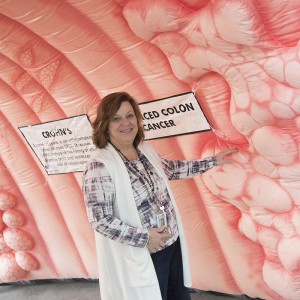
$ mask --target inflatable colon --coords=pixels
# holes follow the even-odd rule
[[[0,278],[0,282],[9,282],[23,280],[28,273],[27,271],[35,270],[39,268],[38,262],[34,256],[26,251],[33,249],[33,239],[29,233],[22,229],[25,224],[25,217],[20,211],[14,208],[17,204],[17,199],[12,194],[1,191],[0,194],[0,208],[2,212],[1,216],[0,229],[2,233],[0,236],[0,267],[1,265]]]
[[[295,178],[299,177],[299,171],[294,172],[299,166],[299,139],[294,135],[299,129],[297,123],[298,115],[299,81],[295,80],[299,71],[299,51],[297,47],[292,48],[281,45],[270,35],[253,3],[242,1],[212,1],[199,11],[195,12],[173,1],[153,1],[140,4],[136,1],[131,1],[125,7],[124,14],[132,30],[141,38],[149,41],[156,45],[165,53],[176,76],[189,84],[202,80],[207,73],[216,72],[229,84],[231,93],[227,106],[231,122],[235,130],[232,135],[246,137],[250,147],[243,151],[241,160],[237,162],[237,166],[230,166],[203,175],[205,185],[211,193],[238,208],[241,214],[238,221],[238,227],[241,233],[262,247],[262,263],[263,279],[271,289],[287,299],[296,299],[300,296],[297,287],[299,268],[299,254],[294,250],[300,241],[296,224],[299,213],[297,202],[298,197],[295,193]],[[162,18],[150,18],[153,11]],[[222,136],[228,141],[235,141],[230,137]],[[288,287],[279,283],[283,278]]]
[[[55,1],[44,3],[37,0],[27,0],[21,5],[12,0],[0,2],[0,56],[0,108],[1,143],[0,180],[0,282],[46,278],[98,278],[93,234],[87,220],[81,192],[81,172],[48,176],[17,128],[85,114],[93,121],[96,106],[104,95],[114,91],[125,90],[132,94],[140,103],[191,91],[195,94],[213,131],[150,141],[154,147],[166,158],[190,158],[209,156],[226,147],[237,146],[239,150],[232,164],[214,169],[195,179],[173,184],[188,238],[193,276],[193,288],[235,294],[246,294],[251,297],[296,300],[300,298],[299,280],[300,238],[299,182],[300,178],[299,148],[300,110],[300,52],[299,48],[300,26],[300,4],[295,1],[259,0],[182,1],[160,0],[143,1],[133,0],[75,2],[69,1]]]
[[[11,209],[5,211],[2,217],[4,223],[9,227],[21,227],[23,226],[25,222],[23,214],[17,210]]]

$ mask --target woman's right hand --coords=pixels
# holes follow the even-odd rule
[[[150,228],[148,229],[149,235],[149,239],[148,244],[147,246],[151,254],[161,250],[163,248],[164,248],[166,240],[168,240],[172,235],[165,229],[167,228],[163,226],[159,228]]]

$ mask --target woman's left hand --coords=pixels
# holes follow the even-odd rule
[[[238,151],[236,147],[232,147],[234,148],[231,148],[224,150],[221,151],[215,155],[217,162],[218,167],[220,165],[232,163],[232,160],[230,159],[224,159],[224,157],[230,154],[234,153]]]

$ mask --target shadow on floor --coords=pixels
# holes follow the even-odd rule
[[[0,285],[0,300],[14,300],[18,299],[35,300],[101,300],[98,280],[80,279],[69,279],[65,280],[38,280],[27,282],[5,283]],[[244,295],[231,295],[210,291],[202,291],[194,289],[191,289],[191,300],[246,300],[255,299]],[[257,300],[260,298],[254,298]]]

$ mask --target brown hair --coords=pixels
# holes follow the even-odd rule
[[[97,115],[95,120],[92,124],[93,131],[92,136],[93,142],[95,146],[101,149],[105,147],[109,141],[109,136],[108,129],[109,123],[115,115],[121,106],[122,102],[129,102],[134,110],[135,115],[137,119],[138,127],[138,131],[133,143],[136,148],[140,142],[144,140],[144,131],[142,123],[142,115],[138,105],[134,98],[131,97],[128,93],[124,92],[116,92],[108,95],[103,98],[100,103],[97,109]]]

